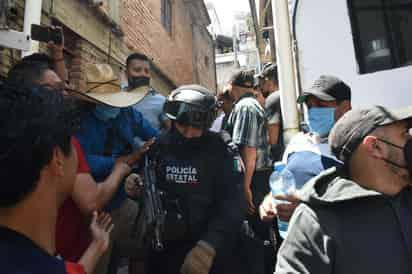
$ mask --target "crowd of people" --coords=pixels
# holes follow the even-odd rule
[[[254,71],[237,71],[218,94],[199,85],[184,85],[170,92],[167,98],[151,87],[151,61],[145,54],[133,53],[125,60],[127,81],[122,82],[109,64],[87,64],[83,72],[84,85],[76,89],[69,83],[63,56],[63,45],[49,44],[51,55],[37,53],[24,58],[9,71],[7,78],[0,88],[0,178],[3,185],[0,195],[0,264],[4,273],[27,273],[112,274],[119,273],[174,274],[365,273],[411,273],[412,227],[412,140],[409,130],[412,126],[412,108],[390,110],[380,106],[352,111],[350,87],[336,76],[322,75],[296,101],[306,110],[307,126],[286,145],[283,139],[283,123],[276,64],[266,64],[257,76]],[[269,181],[274,162],[282,161],[294,177],[298,191],[274,197],[270,192]],[[289,223],[289,231],[279,231],[278,220]]]

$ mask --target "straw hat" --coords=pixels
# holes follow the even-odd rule
[[[85,69],[86,87],[84,90],[74,91],[79,98],[96,103],[100,103],[119,108],[131,106],[139,102],[149,91],[149,86],[141,87],[129,91],[125,91],[121,89],[119,78],[114,73],[110,65],[106,64],[88,64]]]

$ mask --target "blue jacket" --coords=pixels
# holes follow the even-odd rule
[[[332,167],[338,167],[343,166],[341,162],[333,156],[327,143],[324,140],[323,142],[314,135],[309,133],[305,134],[303,133],[299,133],[292,139],[286,148],[282,161],[286,164],[287,169],[291,171],[295,178],[296,186],[298,189],[302,188],[305,183],[322,172],[323,171]]]
[[[108,121],[103,121],[97,118],[93,111],[89,112],[82,120],[81,127],[77,135],[78,140],[83,149],[93,177],[98,182],[104,181],[110,175],[116,160],[119,156],[130,154],[136,147],[133,140],[137,136],[146,141],[153,137],[157,137],[159,133],[156,129],[152,128],[146,119],[142,115],[142,114],[131,107],[121,109],[117,117]],[[107,209],[114,209],[119,207],[126,197],[126,194],[122,186],[118,192],[109,203]]]

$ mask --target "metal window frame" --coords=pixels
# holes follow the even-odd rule
[[[389,15],[389,11],[393,9],[398,9],[409,5],[396,5],[391,3],[387,3],[391,0],[377,0],[381,2],[381,6],[372,6],[357,8],[353,5],[356,0],[347,0],[348,7],[351,26],[355,51],[355,56],[358,64],[358,68],[359,74],[364,74],[376,72],[375,71],[366,71],[366,65],[364,60],[365,54],[364,50],[362,49],[361,36],[358,19],[357,16],[359,11],[366,10],[379,10],[383,12],[383,22],[385,30],[385,37],[388,43],[388,46],[391,53],[391,66],[387,69],[392,69],[402,67],[402,61],[399,55],[399,49],[395,46],[401,44],[400,38],[395,36],[395,35],[391,30],[391,19]]]

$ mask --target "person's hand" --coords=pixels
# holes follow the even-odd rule
[[[199,241],[195,247],[187,254],[183,264],[180,271],[181,274],[207,274],[210,272],[216,252],[214,248],[209,244],[203,241]]]
[[[94,210],[92,221],[90,225],[91,235],[92,233],[92,243],[98,245],[99,249],[102,253],[106,251],[109,247],[110,241],[110,234],[114,227],[114,224],[112,224],[112,220],[110,215],[104,212],[98,213]]]
[[[131,172],[131,166],[127,163],[125,158],[120,157],[120,158],[117,159],[113,168],[114,172],[118,172],[120,173],[122,177],[126,177],[125,176],[130,174]]]
[[[264,199],[259,207],[259,214],[262,221],[271,221],[277,216],[276,213],[276,204],[271,194],[268,194]]]
[[[280,220],[288,222],[293,214],[293,213],[300,202],[300,199],[295,195],[292,194],[288,195],[276,195],[275,198],[277,200],[285,201],[289,203],[277,203],[276,206],[276,213]]]
[[[140,197],[142,191],[143,185],[143,180],[141,176],[135,173],[131,173],[126,179],[125,184],[125,190],[128,196],[135,199]]]
[[[252,215],[254,214],[256,210],[255,206],[253,202],[253,195],[251,190],[250,187],[246,187],[248,188],[245,188],[245,195],[247,204],[248,212],[251,216]]]
[[[148,141],[144,143],[144,144],[140,149],[136,151],[131,154],[124,156],[119,157],[117,160],[117,161],[121,161],[126,163],[130,166],[133,166],[136,162],[140,161],[145,153],[149,150],[151,145],[155,142],[155,138],[153,138]]]
[[[62,28],[58,26],[52,26],[51,28],[55,29],[53,30],[57,30],[61,31],[62,41],[62,43],[61,44],[57,44],[53,41],[49,41],[47,44],[49,49],[51,50],[53,59],[62,59],[63,57],[64,42],[64,38],[62,30]]]
[[[148,151],[155,141],[156,139],[154,138],[149,139],[151,140],[146,141],[143,145],[139,150],[140,153],[144,154]]]

